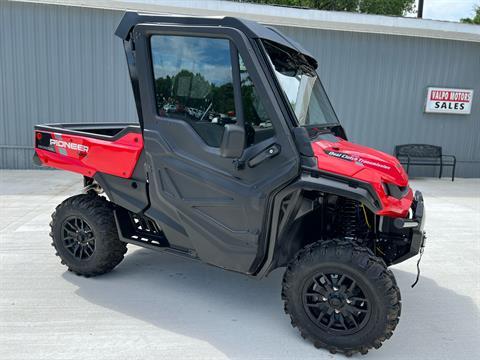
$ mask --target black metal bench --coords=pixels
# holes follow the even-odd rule
[[[395,155],[403,165],[406,165],[406,170],[408,175],[410,166],[440,166],[439,178],[441,178],[443,173],[443,167],[452,167],[452,181],[454,181],[456,162],[456,157],[452,155],[446,155],[442,154],[442,148],[443,147],[425,144],[405,144],[395,146]]]

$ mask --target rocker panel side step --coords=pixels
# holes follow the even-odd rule
[[[163,233],[152,220],[145,216],[133,213],[125,209],[117,207],[114,211],[115,217],[120,239],[125,242],[149,248],[168,248],[170,245]]]
[[[166,252],[171,254],[198,260],[198,256],[194,250],[179,248],[171,246],[163,233],[157,226],[154,221],[147,216],[133,213],[121,207],[116,207],[114,214],[120,240],[123,242],[158,251]]]

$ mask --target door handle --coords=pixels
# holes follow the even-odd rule
[[[248,161],[248,166],[252,168],[258,165],[264,161],[270,158],[274,157],[280,153],[280,145],[276,144],[274,144],[269,147],[253,157]]]

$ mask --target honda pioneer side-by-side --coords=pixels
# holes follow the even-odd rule
[[[293,325],[316,346],[348,355],[380,347],[392,334],[400,318],[401,298],[393,273],[387,267],[422,253],[424,244],[424,203],[420,192],[413,193],[403,168],[394,157],[348,141],[316,72],[317,60],[296,43],[274,29],[246,20],[228,17],[207,18],[126,13],[115,33],[123,42],[140,123],[96,123],[39,125],[35,127],[35,163],[46,166],[76,172],[83,176],[84,192],[63,201],[52,214],[51,233],[54,247],[63,264],[75,273],[89,277],[109,272],[121,262],[130,244],[196,259],[226,269],[261,278],[277,268],[286,266],[281,297]]]

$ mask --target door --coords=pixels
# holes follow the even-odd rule
[[[189,251],[207,263],[245,273],[252,273],[266,249],[265,241],[269,223],[268,210],[269,196],[298,175],[299,169],[298,155],[284,123],[281,113],[267,84],[259,59],[250,56],[253,52],[252,45],[244,35],[235,29],[215,27],[172,26],[140,24],[134,30],[136,61],[144,128],[144,147],[149,175],[149,195],[151,205],[145,213],[158,223],[173,248]],[[246,135],[245,148],[240,160],[220,156],[220,146],[226,123],[244,126]]]

